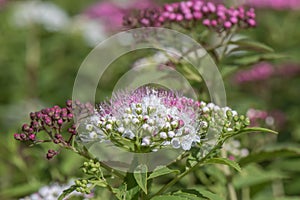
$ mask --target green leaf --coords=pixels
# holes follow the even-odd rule
[[[224,200],[224,198],[220,197],[220,196],[209,191],[202,188],[192,188],[197,191],[202,195],[210,200]]]
[[[147,194],[147,173],[148,169],[146,165],[142,164],[143,165],[139,165],[134,171],[134,177],[137,183],[142,190]]]
[[[288,146],[283,146],[281,145],[266,147],[258,152],[253,153],[244,158],[240,159],[239,163],[243,166],[247,165],[247,164],[255,162],[259,162],[267,160],[272,160],[276,158],[288,157],[295,156],[299,156],[300,154],[300,148],[298,147],[294,147],[290,145]]]
[[[232,137],[243,134],[256,132],[269,133],[278,134],[278,132],[276,132],[276,131],[264,128],[256,127],[250,127],[248,128],[243,128],[242,130],[234,132],[229,132],[225,135],[228,137]]]
[[[58,200],[62,200],[68,195],[72,193],[76,188],[76,186],[74,185],[69,188],[63,191],[63,192],[58,198]]]
[[[257,132],[270,133],[277,134],[279,133],[275,131],[270,129],[258,127],[251,127],[249,128],[245,128],[241,131],[246,132]]]
[[[150,199],[153,200],[189,200],[188,198],[179,196],[171,195],[159,195],[161,196],[156,196]]]
[[[270,52],[274,52],[274,50],[270,47],[262,43],[255,41],[254,41],[247,39],[240,39],[242,40],[234,41],[230,41],[229,44],[232,44],[237,45],[239,46],[232,51],[243,50],[253,50],[253,51],[266,53]]]
[[[118,188],[113,188],[113,193],[114,193],[118,200],[130,200],[134,199],[134,196],[138,193],[140,188],[137,186],[134,187],[128,190],[127,191],[127,187],[126,183],[124,184],[123,184]]]
[[[264,170],[258,165],[248,165],[248,166],[244,168],[242,173],[237,176],[236,175],[233,179],[233,183],[236,189],[240,189],[245,187],[249,187],[262,184],[263,183],[267,183],[276,180],[285,178],[289,177],[283,173],[279,171],[271,170]]]
[[[157,166],[153,172],[152,172],[148,178],[149,179],[151,179],[161,176],[172,173],[179,173],[179,170],[174,170],[167,168],[169,167],[163,166],[158,166],[158,168]]]
[[[198,195],[193,194],[180,191],[178,192],[173,194],[173,195],[185,198],[189,200],[206,200],[206,199],[196,196]]]
[[[205,162],[205,163],[210,164],[220,164],[227,165],[235,169],[240,172],[241,172],[241,168],[240,168],[239,164],[234,161],[230,160],[226,158],[212,158],[206,161]]]
[[[241,67],[248,66],[255,64],[262,61],[267,61],[281,59],[289,57],[287,56],[282,54],[270,53],[266,53],[264,54],[246,55],[242,56],[244,57],[231,56],[227,58],[222,62],[224,66],[225,65],[230,65],[237,66]]]

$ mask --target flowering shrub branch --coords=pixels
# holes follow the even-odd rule
[[[184,96],[178,92],[147,86],[131,91],[116,92],[109,101],[98,103],[95,109],[91,104],[68,100],[65,107],[56,106],[39,111],[30,113],[30,123],[22,125],[22,132],[14,134],[16,140],[33,145],[52,142],[62,148],[70,150],[88,159],[83,163],[82,170],[87,178],[80,178],[68,189],[64,190],[59,199],[64,199],[75,190],[86,195],[100,187],[109,190],[114,197],[121,200],[128,199],[151,199],[160,200],[178,194],[169,189],[183,178],[200,167],[210,164],[223,164],[240,171],[240,166],[231,157],[227,158],[227,153],[222,155],[222,148],[225,142],[234,137],[245,133],[256,132],[264,132],[277,133],[271,130],[255,127],[248,127],[251,122],[249,118],[228,107],[220,107],[211,102],[198,101]],[[272,52],[270,48],[261,44],[242,39],[237,41],[232,41],[239,30],[256,26],[254,9],[236,8],[227,8],[222,4],[207,3],[198,0],[167,4],[154,10],[145,9],[124,17],[124,23],[128,28],[147,27],[180,27],[195,36],[197,41],[203,44],[218,64],[226,65],[227,57],[240,50],[248,50],[258,52]],[[146,164],[140,164],[131,171],[124,173],[116,170],[102,161],[91,153],[90,149],[86,148],[88,143],[104,144],[108,143],[126,151],[137,154],[157,152],[167,149],[184,151],[174,161],[150,171]],[[153,179],[170,174],[176,174],[166,184],[156,191],[151,190]],[[182,58],[176,59],[167,59],[168,63],[178,68],[187,65]],[[58,154],[59,150],[49,149],[45,158],[51,159]],[[236,194],[229,180],[228,185],[231,198],[236,199]],[[223,172],[230,178],[230,169],[226,168]],[[187,49],[186,55],[198,50],[196,49]],[[193,195],[195,194],[182,192],[178,195]],[[232,62],[238,63],[242,61],[238,59]],[[119,182],[115,183],[115,176]],[[198,33],[199,26],[202,32]],[[177,167],[183,164],[184,168]],[[138,159],[137,155],[134,159]]]
[[[132,152],[149,152],[164,148],[182,148],[185,152],[169,166],[185,160],[186,168],[175,176],[172,180],[155,193],[148,194],[147,189],[143,186],[151,184],[150,177],[157,173],[156,178],[164,174],[159,174],[156,169],[151,173],[146,168],[141,173],[133,172],[136,188],[135,195],[140,196],[146,199],[163,194],[173,185],[200,166],[211,163],[220,163],[229,165],[239,170],[238,166],[235,162],[225,158],[220,158],[218,153],[225,141],[234,136],[244,133],[256,131],[265,132],[273,132],[267,129],[257,128],[246,128],[250,123],[249,119],[228,108],[221,108],[211,103],[198,102],[171,91],[146,87],[130,92],[117,93],[110,101],[99,104],[97,109],[92,109],[91,104],[81,104],[77,101],[73,107],[80,108],[76,112],[80,119],[77,125],[72,123],[74,112],[71,101],[67,101],[65,108],[56,106],[30,114],[31,122],[22,126],[22,132],[14,135],[17,140],[34,144],[50,141],[64,148],[69,149],[91,161],[83,163],[83,172],[91,177],[87,179],[78,179],[72,187],[64,192],[61,199],[75,190],[79,192],[88,194],[97,186],[107,188],[118,197],[120,188],[113,188],[106,179],[102,169],[106,170],[108,174],[117,176],[126,184],[132,173],[128,172],[125,176],[121,173],[93,157],[81,143],[91,141],[103,142],[107,140],[120,147]],[[216,134],[216,143],[210,149],[207,145],[207,133],[208,129]],[[47,154],[48,159],[52,158],[59,152],[50,149]],[[49,139],[39,140],[41,132],[45,132]],[[71,135],[65,139],[63,135],[63,129]],[[145,179],[140,180],[136,174],[145,175]],[[168,173],[173,171],[166,166],[164,170]],[[81,127],[85,127],[84,131],[77,132]]]

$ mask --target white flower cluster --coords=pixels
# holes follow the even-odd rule
[[[135,147],[152,151],[163,147],[170,146],[177,149],[190,150],[192,146],[199,144],[206,140],[207,131],[214,132],[217,136],[224,132],[233,131],[247,126],[243,122],[243,116],[241,121],[236,111],[231,110],[229,107],[222,108],[212,103],[207,104],[203,102],[198,102],[185,97],[170,97],[167,91],[165,94],[157,94],[153,89],[150,93],[143,96],[137,100],[132,102],[127,102],[127,100],[120,100],[113,102],[114,109],[105,105],[100,106],[99,110],[95,111],[96,114],[86,119],[79,133],[80,138],[83,142],[96,141],[112,141],[122,146],[122,139],[126,140],[135,144]],[[128,149],[132,151],[141,150],[135,148]]]
[[[73,185],[74,185],[74,181],[73,180],[68,183],[69,184],[62,185],[55,183],[52,184],[47,186],[43,186],[43,187],[39,189],[39,191],[31,195],[20,199],[21,200],[57,200],[60,195],[61,195],[63,191],[69,188]],[[90,195],[84,195],[78,192],[74,191],[66,197],[65,196],[64,200],[72,199],[72,197],[77,196],[81,196],[83,200],[87,200],[92,198],[92,196]]]
[[[103,24],[98,20],[89,18],[83,15],[79,15],[72,18],[62,9],[53,3],[48,1],[46,2],[35,0],[20,2],[15,3],[15,4],[12,16],[12,22],[15,26],[24,28],[25,27],[29,27],[33,25],[40,25],[46,30],[50,32],[54,32],[61,31],[66,33],[77,34],[77,33],[81,34],[88,46],[94,47],[107,38],[107,32]]]
[[[13,19],[12,19],[15,25],[19,27],[26,27],[30,26],[34,24],[42,25],[46,30],[51,31],[59,31],[66,28],[66,27],[69,23],[69,18],[65,11],[54,4],[50,2],[32,1],[27,1],[23,2],[20,2],[16,3],[15,8],[13,14]]]
[[[187,113],[181,112],[175,107],[167,107],[162,103],[160,98],[154,95],[151,95],[143,98],[141,103],[133,103],[129,106],[125,108],[120,108],[119,113],[113,116],[107,115],[103,117],[99,117],[99,115],[95,115],[88,119],[90,123],[86,123],[86,130],[89,134],[90,139],[105,139],[114,132],[117,133],[123,137],[132,140],[139,140],[141,145],[147,147],[156,147],[158,143],[162,145],[171,145],[175,148],[179,148],[181,147],[185,150],[189,150],[194,142],[200,142],[200,137],[197,133],[201,130],[197,129],[196,121],[193,121]],[[207,123],[203,123],[202,128],[207,129]]]
[[[71,25],[70,29],[72,33],[80,33],[87,44],[88,46],[93,47],[94,47],[104,40],[108,37],[108,34],[106,30],[105,31],[105,26],[102,24],[100,20],[94,19],[89,18],[83,15],[79,15],[75,17],[74,17],[73,21]]]

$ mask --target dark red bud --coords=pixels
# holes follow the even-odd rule
[[[63,124],[63,120],[62,119],[58,119],[57,124],[61,126]]]
[[[72,107],[72,101],[71,100],[67,100],[66,103],[67,108],[68,107]]]
[[[29,137],[30,140],[34,141],[36,137],[36,135],[34,134],[30,134]]]
[[[16,133],[15,132],[14,137],[16,140],[21,140],[21,138],[20,134]]]
[[[71,113],[68,114],[68,119],[71,119],[69,120],[73,119],[73,114]]]
[[[22,129],[22,131],[27,132],[29,130],[30,126],[27,124],[23,124]]]
[[[31,112],[30,115],[31,120],[34,120],[36,116],[37,115],[33,112]]]

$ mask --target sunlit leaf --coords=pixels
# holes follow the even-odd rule
[[[235,169],[240,172],[241,172],[241,168],[240,168],[239,164],[234,161],[230,160],[226,158],[210,158],[212,159],[208,159],[208,160],[204,162],[207,164],[220,164],[227,165]]]
[[[262,43],[255,41],[254,41],[247,39],[243,39],[235,41],[230,41],[229,44],[233,44],[239,46],[231,51],[231,52],[235,51],[246,50],[251,50],[259,52],[267,53],[270,52],[274,52],[274,50],[270,47]]]
[[[137,183],[142,190],[147,194],[147,175],[148,169],[146,165],[142,164],[143,165],[139,165],[134,171],[134,177]]]
[[[159,166],[149,175],[148,179],[151,179],[161,176],[172,173],[179,173],[179,170],[174,170],[167,168],[169,167],[163,166]]]
[[[189,200],[188,198],[180,196],[170,195],[159,195],[161,196],[156,196],[150,199],[153,200]]]

